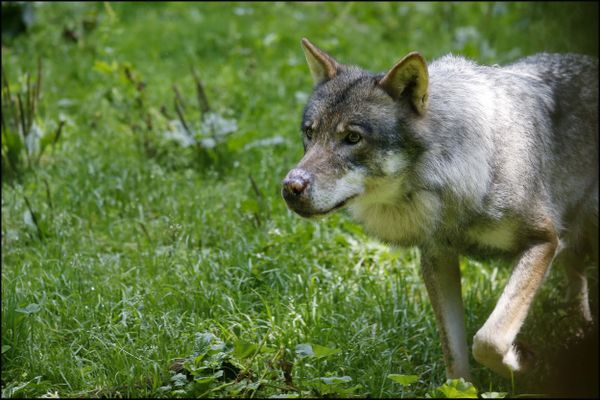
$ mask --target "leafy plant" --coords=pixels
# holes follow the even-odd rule
[[[469,382],[467,382],[462,378],[458,379],[448,379],[445,383],[434,390],[429,397],[444,398],[477,398],[477,390],[473,384]]]
[[[334,397],[338,396],[344,398],[351,397],[356,394],[356,391],[363,387],[359,384],[348,387],[348,385],[353,379],[349,376],[327,376],[312,379],[308,382],[309,386],[314,390],[317,395],[321,396]]]
[[[189,147],[196,149],[196,154],[202,157],[206,155],[213,164],[218,164],[223,158],[224,146],[231,135],[238,130],[237,120],[231,118],[226,118],[223,114],[212,109],[210,105],[202,82],[196,70],[192,67],[191,71],[194,81],[198,110],[190,110],[184,99],[177,86],[173,85],[174,98],[173,105],[177,118],[169,121],[169,129],[163,132],[163,137],[169,140],[174,141],[184,148]],[[190,118],[188,110],[194,115],[200,114],[199,120]]]
[[[296,347],[296,353],[299,358],[313,357],[317,359],[340,353],[341,350],[313,344],[307,343],[302,344],[298,344]]]
[[[417,375],[406,375],[394,374],[390,374],[386,377],[399,385],[403,386],[407,386],[419,380]]]
[[[107,92],[107,99],[119,108],[135,111],[122,116],[135,134],[146,156],[161,159],[174,164],[181,163],[182,148],[190,152],[198,159],[216,166],[224,160],[228,142],[232,134],[239,130],[236,119],[226,117],[225,113],[217,111],[211,107],[202,81],[195,68],[191,68],[197,106],[192,106],[187,102],[176,84],[172,84],[173,104],[172,110],[163,104],[159,109],[151,105],[147,100],[147,85],[132,64],[128,62],[118,63],[114,61],[110,64],[97,60],[93,69],[105,75],[111,75],[124,85],[122,94],[118,87]]]
[[[353,397],[362,385],[350,385],[353,379],[349,376],[336,376],[332,374],[315,378],[299,378],[295,384],[292,383],[291,370],[296,363],[324,358],[341,352],[340,350],[307,343],[296,345],[296,357],[293,363],[285,359],[286,349],[281,347],[273,356],[274,350],[261,344],[252,343],[244,340],[235,340],[231,342],[224,342],[210,332],[196,333],[194,346],[192,354],[185,358],[175,360],[171,368],[171,376],[168,384],[159,388],[159,392],[175,395],[207,397],[213,393],[230,397],[254,395],[289,398],[303,396]],[[252,369],[258,355],[266,355],[270,373],[255,374]]]
[[[208,396],[212,393],[225,393],[229,396],[248,395],[254,393],[262,384],[270,382],[268,380],[254,375],[250,369],[244,366],[244,360],[250,359],[249,364],[258,353],[267,353],[273,351],[258,344],[240,340],[229,343],[224,342],[216,336],[209,332],[200,332],[195,334],[195,341],[192,354],[184,359],[176,359],[171,368],[171,374],[170,383],[159,388],[159,392],[168,392],[174,395],[197,396],[203,397]]]
[[[65,122],[62,118],[53,131],[39,115],[39,103],[41,95],[42,73],[42,61],[38,59],[36,78],[32,81],[30,73],[26,73],[23,78],[24,84],[15,86],[9,83],[4,65],[2,67],[2,117],[1,124],[2,146],[2,173],[20,175],[24,169],[30,168],[38,164],[46,148],[57,143],[60,138]]]

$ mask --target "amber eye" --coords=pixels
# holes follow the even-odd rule
[[[348,143],[353,144],[355,144],[359,142],[362,138],[361,134],[357,133],[359,132],[352,131],[350,132],[349,132],[345,139]]]

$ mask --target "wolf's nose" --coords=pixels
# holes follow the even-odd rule
[[[290,182],[289,181],[288,186],[289,190],[298,195],[302,193],[307,186],[307,182],[303,180],[294,180]]]
[[[287,175],[283,182],[283,186],[284,196],[287,197],[299,196],[305,191],[309,184],[310,180],[310,174],[304,170],[298,169],[293,169]]]

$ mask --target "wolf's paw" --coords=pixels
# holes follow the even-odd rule
[[[515,341],[512,347],[517,356],[519,368],[515,370],[513,371],[521,374],[526,373],[532,369],[535,363],[536,358],[536,354],[532,348],[528,343],[521,340],[517,340],[519,341]]]
[[[521,374],[530,370],[535,359],[535,355],[528,345],[521,342],[511,343],[507,344],[484,335],[476,335],[474,339],[473,348],[473,356],[478,362],[504,377],[509,378],[512,374]]]

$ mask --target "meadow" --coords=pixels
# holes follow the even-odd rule
[[[2,397],[440,397],[551,394],[576,395],[598,390],[598,378],[577,359],[561,362],[574,373],[556,372],[554,359],[572,328],[564,307],[564,272],[553,268],[536,300],[521,336],[541,355],[552,354],[538,367],[540,379],[502,379],[472,361],[474,383],[446,382],[442,354],[431,309],[419,271],[419,252],[415,249],[394,249],[370,238],[342,212],[315,221],[303,220],[288,210],[280,194],[280,181],[301,156],[300,117],[312,83],[299,42],[304,36],[342,61],[377,71],[386,70],[409,51],[419,50],[428,61],[450,52],[488,64],[504,64],[538,51],[598,54],[598,4],[586,3],[44,3],[33,5],[34,21],[24,33],[2,32]],[[461,265],[469,342],[492,310],[510,271],[510,266],[499,262],[480,263],[464,258]],[[597,292],[597,270],[591,270],[591,288]],[[591,306],[597,315],[597,294]]]

